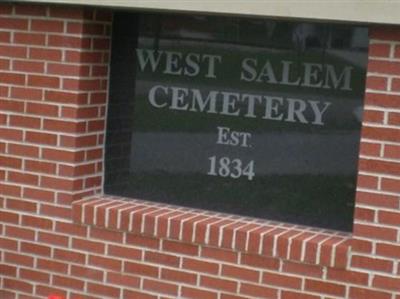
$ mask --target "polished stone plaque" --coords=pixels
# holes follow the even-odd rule
[[[366,28],[347,25],[291,22],[233,17],[156,14],[137,14],[117,13],[114,20],[106,152],[105,193],[215,211],[340,230],[351,230],[354,206],[357,165],[362,115],[368,40]]]

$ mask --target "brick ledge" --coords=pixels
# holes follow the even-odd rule
[[[271,221],[204,211],[145,201],[112,196],[101,196],[75,201],[72,206],[73,221],[78,224],[90,225],[110,230],[115,230],[195,244],[204,245],[282,259],[311,264],[339,268],[347,268],[351,244],[351,234],[335,231]]]

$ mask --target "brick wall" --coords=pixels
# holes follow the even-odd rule
[[[346,234],[312,228],[197,211],[136,200],[127,201],[102,195],[103,155],[111,17],[111,12],[79,8],[12,5],[0,4],[0,298],[46,298],[53,293],[72,298],[175,298],[227,299],[254,298],[291,299],[400,299],[400,35],[400,28],[377,26],[371,29],[368,75],[365,100],[366,108],[362,132],[357,198],[353,234]]]

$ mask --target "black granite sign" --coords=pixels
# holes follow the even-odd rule
[[[117,14],[114,19],[110,95],[107,135],[105,189],[107,193],[191,207],[268,219],[343,230],[351,230],[353,212],[368,41],[366,28],[356,26],[289,22],[255,19],[209,16],[130,14]]]

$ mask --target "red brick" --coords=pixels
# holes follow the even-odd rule
[[[199,299],[217,299],[218,297],[218,293],[207,291],[197,289],[193,288],[186,287],[182,287],[182,293],[181,293],[184,298]]]
[[[104,92],[92,92],[90,96],[90,104],[97,104],[95,105],[101,104],[105,104],[107,101],[107,94]]]
[[[29,58],[40,60],[51,61],[61,61],[62,57],[62,51],[57,49],[37,48],[31,48],[29,53]],[[21,52],[21,56],[25,58],[26,54],[24,55],[23,56]]]
[[[95,172],[96,166],[96,164],[92,163],[91,164],[87,164],[74,166],[68,165],[60,165],[59,168],[59,175],[63,176],[74,177],[87,175],[96,173]]]
[[[67,235],[73,235],[82,237],[86,237],[87,235],[88,227],[86,226],[79,225],[72,223],[56,221],[56,231]]]
[[[23,215],[22,218],[22,225],[24,225],[27,227],[31,227],[41,229],[48,230],[52,229],[53,225],[53,224],[52,220],[46,219],[47,218],[33,216],[27,215]]]
[[[30,100],[34,100],[38,101],[42,100],[43,96],[43,91],[40,89],[35,88],[17,87],[12,87],[11,90],[11,97],[13,98]],[[19,104],[23,104],[22,102]]]
[[[373,281],[372,285],[378,288],[386,290],[400,291],[400,278],[396,278],[383,276],[379,275],[375,275]]]
[[[11,289],[16,290],[20,292],[32,293],[33,289],[33,285],[27,282],[21,281],[20,279],[16,280],[8,278],[4,278],[3,281],[3,287],[7,289]]]
[[[124,268],[123,272],[127,272],[132,274],[144,276],[148,276],[157,278],[158,277],[159,269],[158,267],[147,265],[140,263],[129,262],[125,262],[124,264]]]
[[[2,195],[19,196],[20,196],[21,192],[21,187],[12,185],[4,184],[0,183],[0,188],[2,191]]]
[[[0,48],[0,56],[15,58],[26,58],[27,56],[27,47],[23,46],[10,46],[2,45]],[[2,28],[1,23],[1,17],[0,20],[0,28]]]
[[[65,121],[59,120],[45,119],[44,122],[43,126],[45,130],[61,132],[70,133],[80,133],[85,132],[86,127],[86,123],[84,122],[79,122]]]
[[[47,10],[46,6],[32,5],[16,5],[15,7],[15,11],[17,15],[39,16],[45,16],[47,11]]]
[[[46,91],[45,94],[45,100],[50,102],[63,103],[72,104],[83,105],[87,103],[87,94],[83,93],[68,92],[62,91]]]
[[[84,186],[85,188],[100,187],[102,183],[102,177],[100,176],[96,176],[94,177],[90,177],[85,179]]]
[[[362,256],[354,255],[352,258],[351,262],[351,266],[356,268],[372,270],[373,271],[378,271],[391,273],[392,271],[393,266],[393,262],[391,261],[378,258],[373,258]]]
[[[43,73],[44,69],[44,62],[23,61],[18,61],[16,59],[13,63],[13,70],[18,71],[20,71],[30,73]]]
[[[187,255],[197,256],[199,252],[199,247],[196,245],[189,244],[171,241],[165,240],[163,240],[162,246],[162,250],[163,250],[180,254]]]
[[[18,242],[15,240],[14,240],[7,238],[1,238],[0,236],[0,248],[9,250],[13,251],[17,251],[18,247]]]
[[[242,254],[241,260],[241,264],[246,265],[253,267],[277,270],[279,269],[279,259],[257,255],[251,254]]]
[[[303,293],[305,292],[297,293],[299,292],[286,291],[282,291],[282,294],[281,299],[319,299],[322,297],[313,295],[307,294]]]
[[[34,172],[50,174],[55,174],[56,172],[56,165],[55,163],[36,161],[38,160],[25,160],[25,170]]]
[[[366,86],[369,89],[387,91],[388,81],[386,77],[374,76],[371,75],[367,77]],[[365,110],[364,112],[364,120],[365,118]]]
[[[37,258],[37,268],[40,269],[47,270],[53,272],[62,273],[67,274],[68,270],[68,264],[63,262],[53,261],[55,260],[43,259],[39,258],[38,260]]]
[[[42,245],[34,243],[28,242],[21,242],[21,252],[26,253],[34,254],[37,255],[50,257],[51,253],[51,248],[50,246]]]
[[[62,150],[50,149],[44,148],[42,151],[42,155],[44,159],[53,160],[51,161],[70,162],[68,163],[75,162],[79,162],[83,161],[84,157],[84,152],[82,151],[78,152],[72,151]]]
[[[383,124],[384,120],[384,113],[383,111],[369,110],[365,110],[363,114],[363,122],[372,123],[376,123]]]
[[[32,185],[38,185],[39,179],[40,178],[36,175],[29,174],[27,173],[17,172],[13,172],[9,171],[8,176],[8,180],[11,182],[19,183],[23,184]]]
[[[54,35],[50,34],[48,37],[48,45],[52,47],[72,48],[73,49],[89,49],[91,45],[91,41],[90,38],[85,38],[68,36],[64,35]]]
[[[206,261],[207,260],[198,260],[190,258],[184,258],[182,268],[185,269],[193,271],[198,272],[213,274],[218,274],[219,270],[219,264]]]
[[[0,109],[4,111],[23,112],[24,110],[24,103],[22,102],[17,101],[13,100],[0,100]]]
[[[145,252],[144,260],[151,263],[160,264],[169,266],[174,267],[179,267],[180,263],[180,258],[176,256],[168,254],[156,252],[148,251]]]
[[[87,266],[71,265],[71,275],[75,276],[76,277],[81,277],[85,279],[85,280],[88,279],[97,281],[102,282],[105,274],[105,271],[93,268]]]
[[[258,298],[267,298],[265,299],[277,298],[278,290],[273,288],[264,286],[248,284],[246,283],[241,283],[240,286],[240,293],[246,295],[252,296]]]
[[[302,281],[300,277],[297,277],[284,275],[272,273],[267,273],[266,271],[263,276],[263,283],[267,285],[279,286],[288,288],[299,289],[301,288],[301,283]]]
[[[12,155],[37,158],[39,157],[39,148],[35,146],[31,146],[19,144],[15,144],[9,143],[8,146],[8,153]],[[24,122],[28,120],[23,120]]]
[[[57,295],[62,297],[60,298],[65,298],[67,295],[66,291],[59,288],[52,287],[41,285],[37,285],[36,288],[36,292],[37,294],[42,296],[47,297],[50,295]]]
[[[121,289],[119,288],[108,286],[102,284],[98,284],[92,283],[89,282],[87,286],[87,291],[91,293],[109,297],[117,298],[121,297],[120,296]]]
[[[20,85],[24,85],[26,76],[24,74],[20,74],[7,72],[0,72],[0,82],[2,82],[4,84]]]
[[[0,290],[0,298],[16,299],[17,297],[16,293],[8,290]],[[3,7],[0,7],[0,11],[2,8]]]
[[[2,264],[0,264],[0,273],[5,276],[16,277],[17,273],[17,268],[14,266]],[[1,299],[2,297],[0,295],[0,297]],[[1,295],[1,292],[0,294]]]
[[[60,21],[50,20],[45,20],[33,19],[31,22],[31,29],[32,31],[51,32],[63,32],[64,28],[64,22]]]
[[[27,103],[27,113],[32,114],[44,116],[58,116],[58,110],[59,110],[58,106],[54,105],[45,104],[37,103]]]
[[[385,149],[384,154],[385,158],[389,158],[400,159],[400,146],[397,145],[385,144]]]
[[[375,210],[371,209],[356,207],[355,206],[354,214],[354,218],[359,220],[373,222],[375,218]]]
[[[50,281],[50,275],[47,273],[33,270],[27,269],[20,269],[20,278],[25,279],[23,280],[28,280],[45,283],[48,284]]]
[[[398,226],[400,225],[400,213],[398,212],[380,211],[378,213],[378,221],[379,223],[391,225]]]
[[[298,274],[300,275],[313,277],[322,278],[323,272],[323,270],[321,266],[313,265],[302,263],[296,263],[288,261],[284,261],[283,264],[282,271],[286,273]]]
[[[15,32],[14,35],[14,42],[17,44],[36,45],[45,45],[46,37],[46,35],[44,34],[27,33],[19,32]]]
[[[108,246],[107,253],[109,256],[113,256],[121,258],[136,260],[140,260],[142,255],[142,251],[138,249],[129,247],[126,247],[109,244]]]
[[[89,51],[83,52],[78,51],[74,51],[70,50],[72,51],[66,51],[66,60],[67,62],[78,63],[90,63],[94,64],[95,63],[99,63],[103,62],[102,60],[103,56],[103,52],[98,51],[98,52]]]
[[[370,59],[368,62],[368,71],[371,72],[378,73],[382,74],[395,75],[400,73],[400,63],[396,62],[389,61],[375,60]]]
[[[143,247],[148,248],[158,249],[160,244],[160,240],[156,238],[149,237],[131,234],[127,234],[126,237],[126,243],[132,245],[139,246]]]
[[[55,6],[51,6],[50,9],[50,16],[52,17],[66,19],[74,19],[85,20],[89,20],[93,19],[93,11],[90,9],[86,9],[81,7]]]
[[[381,93],[377,93],[367,92],[365,96],[365,104],[368,105],[379,106],[389,108],[394,108],[398,107],[398,101],[400,100],[400,96]]]
[[[98,50],[106,50],[110,48],[110,39],[108,38],[94,38],[93,41],[93,49]]]
[[[400,113],[392,112],[390,112],[388,118],[388,124],[390,125],[394,125],[396,126],[400,125]]]
[[[212,259],[226,262],[237,263],[238,258],[238,254],[235,252],[222,249],[207,247],[203,247],[201,251],[201,256],[203,257]]]
[[[0,70],[4,70],[8,71],[10,70],[10,66],[11,64],[10,60],[6,59],[0,59]],[[4,91],[0,92],[0,96],[7,96],[8,92],[8,87],[2,87]],[[0,33],[0,43],[1,41],[1,31]]]
[[[84,281],[77,279],[69,277],[63,276],[53,275],[52,281],[52,285],[53,284],[57,286],[69,288],[77,290],[83,290],[85,285]]]
[[[97,134],[95,135],[77,136],[65,136],[61,135],[60,138],[60,142],[61,146],[66,147],[77,148],[88,147],[92,147],[97,145],[98,143],[97,138],[98,138]],[[89,160],[91,159],[86,159]]]
[[[52,88],[59,88],[60,86],[60,79],[56,77],[39,75],[29,75],[28,78],[28,85],[31,86],[39,87]]]
[[[88,240],[73,238],[72,241],[72,247],[75,249],[82,250],[94,253],[103,254],[104,254],[105,250],[105,244],[102,242],[97,242]]]
[[[314,292],[336,296],[341,296],[341,297],[345,295],[345,286],[321,281],[306,279],[305,284],[305,290],[309,291]]]
[[[93,67],[92,65],[92,70],[91,75],[97,77],[103,76],[107,76],[109,68],[106,66],[100,66],[94,65]]]
[[[68,90],[75,91],[86,91],[97,90],[101,88],[101,81],[98,79],[63,79],[63,87],[67,92]]]
[[[370,298],[377,299],[391,299],[392,297],[391,293],[389,293],[381,291],[377,291],[369,289],[360,288],[356,287],[350,287],[349,298],[350,299]]]
[[[72,107],[63,107],[62,112],[62,117],[73,118],[83,119],[88,118],[94,118],[99,116],[99,109],[96,105],[95,107],[78,107],[80,108]]]
[[[45,232],[39,232],[38,237],[39,242],[52,245],[56,245],[66,247],[68,246],[69,238],[70,237],[59,235],[61,234],[57,234]]]
[[[200,280],[200,286],[211,289],[213,289],[225,291],[235,293],[239,284],[236,281],[224,279],[205,276],[202,276]]]
[[[6,211],[0,210],[0,221],[2,222],[14,224],[18,224],[19,222],[19,214],[11,211]]]
[[[67,64],[55,63],[48,63],[47,68],[47,74],[51,74],[65,76],[88,76],[89,74],[89,68],[88,66],[76,65]]]
[[[40,184],[41,187],[55,189],[67,191],[72,191],[81,190],[82,188],[82,181],[80,180],[73,180],[61,178],[42,176]]]
[[[19,169],[21,169],[22,165],[22,159],[8,156],[0,156],[0,166],[3,167]]]
[[[33,267],[34,263],[34,261],[33,257],[16,253],[9,252],[5,252],[4,255],[4,261],[8,263],[14,264],[27,267]]]
[[[25,187],[23,191],[23,197],[29,199],[33,199],[43,201],[50,202],[54,201],[54,192],[52,191],[48,191],[40,189],[31,188]]]
[[[362,188],[377,189],[378,183],[378,177],[374,176],[365,175],[359,174],[357,178],[357,186]]]
[[[363,285],[367,285],[368,283],[368,274],[362,272],[350,271],[341,269],[329,268],[328,267],[327,278],[330,280],[338,281],[348,283]]]
[[[11,209],[16,210],[27,212],[36,212],[37,210],[37,205],[35,202],[27,201],[20,199],[14,199],[8,198],[6,204],[7,209]]]
[[[15,127],[34,128],[40,128],[41,124],[41,122],[40,118],[35,117],[31,117],[15,115],[11,115],[10,118],[10,124]]]
[[[91,255],[89,255],[89,265],[91,265],[100,268],[110,270],[117,272],[121,272],[122,268],[122,262],[119,260],[111,258]]]
[[[377,255],[386,257],[400,259],[400,246],[391,244],[378,243],[376,246],[376,253]]]
[[[0,32],[0,42],[3,43],[10,43],[11,39],[11,33],[9,32],[2,31],[4,32]]]
[[[394,196],[386,195],[375,193],[371,193],[358,191],[356,195],[356,202],[361,203],[369,205],[376,207],[393,208],[397,208],[399,204],[398,199]]]
[[[143,284],[143,289],[163,294],[167,294],[177,296],[178,294],[178,287],[177,285],[149,279],[144,279]]]
[[[162,269],[161,272],[161,278],[166,280],[178,282],[187,284],[191,284],[195,285],[197,281],[197,275],[187,272],[176,270],[166,269]]]
[[[107,275],[107,282],[113,284],[115,284],[132,288],[138,288],[140,285],[140,278],[135,276],[131,276],[129,275],[112,272],[108,272]]]
[[[360,224],[356,223],[353,227],[353,232],[355,236],[360,236],[370,238],[374,238],[378,240],[396,241],[397,239],[397,230],[383,227]]]
[[[241,267],[231,266],[227,265],[223,265],[222,268],[222,275],[229,277],[235,278],[241,280],[257,282],[259,281],[260,273],[259,271],[256,271],[248,269]]]
[[[67,25],[67,33],[80,34],[99,35],[103,35],[104,33],[104,25],[100,24],[81,23],[75,22],[69,22]]]
[[[21,141],[22,139],[23,134],[22,130],[16,129],[0,128],[0,136],[2,136],[2,139],[10,140]]]
[[[382,178],[381,187],[381,189],[385,191],[396,192],[400,192],[400,180],[398,179]]]
[[[4,29],[19,30],[27,30],[28,28],[28,19],[19,18],[3,17],[1,15],[0,20],[0,28]]]
[[[159,296],[152,295],[138,291],[126,290],[126,288],[123,292],[123,298],[132,298],[149,299],[157,299],[158,297]]]
[[[376,43],[370,43],[369,48],[369,56],[378,57],[389,57],[390,53],[390,44]]]

